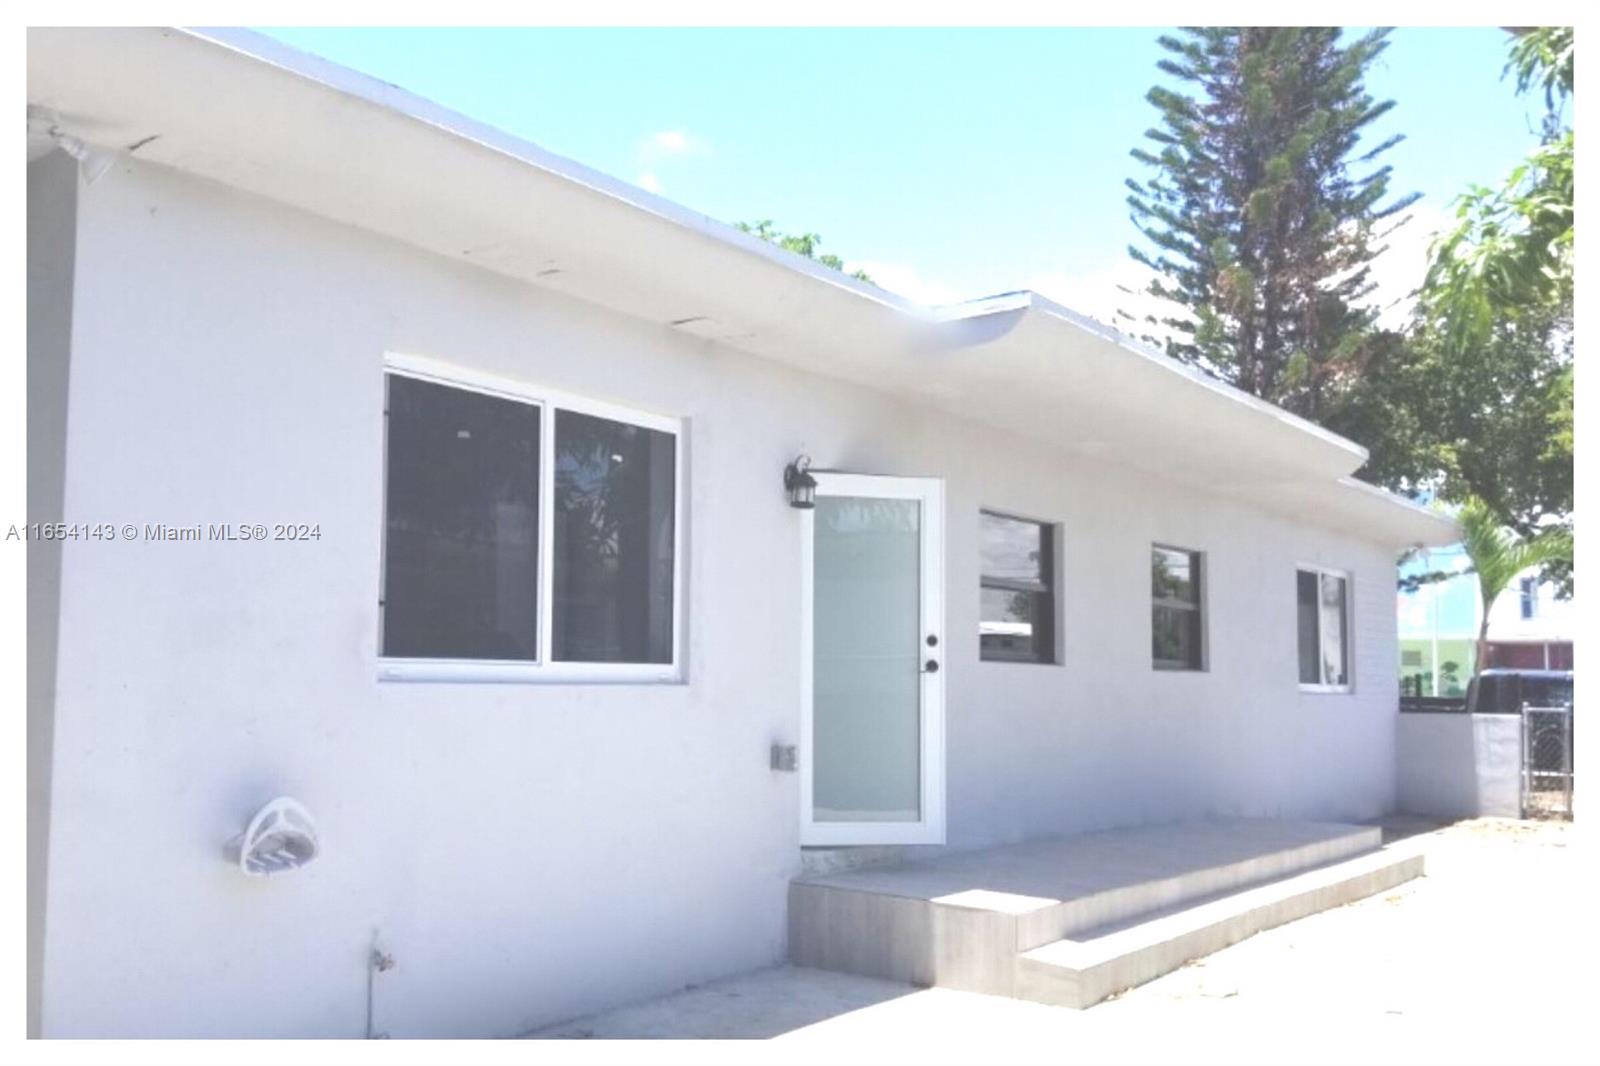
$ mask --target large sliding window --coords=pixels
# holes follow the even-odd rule
[[[1038,663],[1056,662],[1054,569],[1054,526],[986,511],[980,513],[981,557],[980,594],[980,656],[981,660]]]
[[[380,654],[385,678],[485,680],[673,680],[679,668],[679,424],[674,421],[394,356],[386,374],[386,463]]]
[[[1296,574],[1299,680],[1302,688],[1314,691],[1340,692],[1349,691],[1348,606],[1348,575],[1338,571],[1302,567]]]
[[[1205,669],[1205,632],[1202,560],[1201,552],[1152,544],[1152,642],[1153,664],[1158,669],[1198,671]]]

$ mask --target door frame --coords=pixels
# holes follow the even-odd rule
[[[921,608],[919,651],[924,662],[931,658],[939,664],[937,672],[920,672],[920,808],[923,818],[917,822],[818,822],[813,819],[814,685],[814,562],[815,510],[804,511],[801,558],[801,727],[798,766],[801,787],[800,834],[801,846],[922,844],[945,843],[945,688],[949,649],[944,616],[944,484],[940,478],[812,472],[817,481],[816,495],[918,500],[922,503],[920,536]],[[929,649],[924,642],[929,633],[938,637],[938,645]]]

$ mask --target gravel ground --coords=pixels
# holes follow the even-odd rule
[[[824,1055],[837,1061],[1266,1062],[1600,1062],[1600,1028],[1591,1016],[1600,1003],[1592,891],[1569,823],[1479,819],[1441,828],[1395,824],[1390,832],[1427,851],[1427,875],[1389,892],[1270,930],[1085,1011],[788,967],[759,971],[534,1033],[546,1038],[770,1038],[760,1057],[802,1061]],[[695,1050],[700,1061],[747,1061],[751,1044],[704,1045]]]

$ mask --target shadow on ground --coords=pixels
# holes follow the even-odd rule
[[[690,988],[671,996],[537,1030],[526,1035],[535,1039],[768,1039],[922,991],[912,986],[858,976],[782,966]]]

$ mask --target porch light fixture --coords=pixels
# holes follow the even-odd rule
[[[815,504],[816,479],[808,473],[811,462],[810,457],[802,454],[788,464],[784,471],[784,486],[789,498],[790,506],[797,509],[813,509]]]

